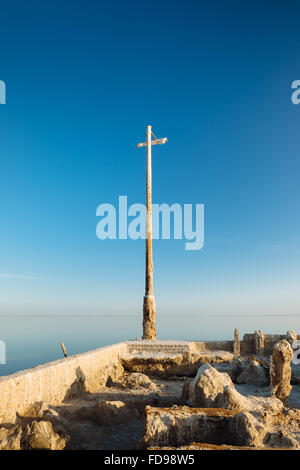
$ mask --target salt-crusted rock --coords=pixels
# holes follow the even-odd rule
[[[263,419],[261,413],[249,412],[243,412],[234,416],[229,423],[229,430],[232,435],[237,445],[242,445],[260,447],[265,446],[270,448],[271,447],[298,448],[298,444],[297,439],[290,432],[284,431],[277,431],[276,427],[278,424],[278,417],[276,413],[267,413],[268,419]]]
[[[214,368],[208,364],[203,364],[199,369],[195,378],[189,385],[188,401],[191,406],[204,407],[216,407],[215,403],[219,395],[224,393],[224,387],[232,384],[230,377],[225,373],[220,373]]]
[[[284,431],[275,431],[277,432],[268,433],[264,441],[265,445],[269,446],[270,447],[281,447],[288,448],[290,447],[295,448],[299,448],[299,445],[297,440],[290,432]]]
[[[189,384],[188,395],[188,404],[197,407],[219,408],[238,409],[245,409],[247,399],[238,393],[235,389],[231,379],[228,374],[219,372],[214,368],[208,364],[205,364],[200,367],[196,376],[193,381]]]
[[[295,331],[287,331],[286,339],[290,344],[292,347],[292,343],[297,340],[297,332]]]
[[[33,421],[32,423],[26,426],[24,439],[26,448],[31,449],[59,450],[63,450],[68,442],[68,436],[62,434],[54,432],[52,425],[49,421]]]
[[[147,375],[140,373],[129,373],[125,378],[123,382],[123,388],[136,389],[142,388],[144,389],[153,390],[151,391],[157,390],[157,386],[155,384]]]
[[[256,361],[249,359],[246,364],[244,368],[241,372],[236,379],[236,383],[241,384],[251,384],[263,387],[267,386],[269,383],[269,379],[267,371],[263,366]]]
[[[281,400],[284,404],[288,403],[289,396],[292,388],[290,384],[291,380],[291,362],[293,355],[293,351],[288,341],[286,340],[282,340],[275,344],[271,360],[270,369],[270,378],[271,394],[275,396]]]
[[[280,411],[283,407],[282,402],[274,397],[258,397],[256,396],[246,397],[240,394],[235,388],[233,383],[228,374],[219,372],[207,363],[200,367],[194,380],[186,385],[183,390],[183,399],[191,406],[200,407],[223,408],[234,410],[246,411],[257,410],[262,412],[266,410],[273,410]]]
[[[18,425],[11,425],[9,426],[4,426],[0,428],[0,450],[20,450],[21,448],[21,444],[22,426]]]

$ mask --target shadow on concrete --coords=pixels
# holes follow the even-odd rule
[[[63,402],[67,401],[76,396],[80,396],[88,393],[86,389],[85,383],[85,379],[86,379],[84,374],[80,367],[78,367],[75,372],[76,372],[76,378],[74,382],[72,383],[65,396],[63,400]]]

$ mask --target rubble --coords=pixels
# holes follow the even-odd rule
[[[232,449],[299,449],[300,401],[300,385],[296,378],[300,370],[300,365],[293,364],[293,387],[288,407],[288,400],[291,389],[291,344],[297,337],[296,333],[291,331],[284,335],[265,335],[259,330],[240,341],[237,329],[233,341],[223,342],[130,341],[128,347],[115,347],[112,364],[109,356],[104,360],[104,353],[92,353],[97,357],[102,357],[104,366],[97,364],[98,369],[89,361],[90,353],[77,360],[75,371],[71,368],[72,358],[66,359],[66,368],[61,366],[60,375],[52,377],[57,364],[13,377],[1,379],[4,401],[1,408],[0,449],[64,449],[135,450],[139,441],[142,448],[165,449],[225,450]],[[60,385],[59,395],[52,383],[46,382],[47,376]],[[22,378],[25,400],[16,385]],[[65,382],[60,382],[67,370],[70,375]],[[8,397],[14,397],[13,406],[8,407]],[[269,354],[273,352],[269,376]],[[39,388],[35,389],[37,371],[39,379]],[[254,352],[263,357],[255,359]],[[143,419],[145,427],[144,438],[142,423]],[[119,360],[116,352],[120,351]]]
[[[23,437],[25,444],[25,448],[30,449],[58,450],[62,450],[65,448],[68,441],[68,437],[62,431],[60,434],[54,432],[52,425],[49,421],[33,421],[32,423],[27,425],[25,429],[25,435]]]
[[[22,426],[18,425],[8,425],[10,426],[6,426],[0,427],[0,450],[21,450],[21,446]]]

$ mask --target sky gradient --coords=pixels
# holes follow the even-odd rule
[[[0,105],[0,201],[1,219],[0,244],[0,314],[141,314],[144,289],[144,241],[96,239],[96,207],[102,203],[117,204],[119,195],[127,195],[129,204],[145,202],[145,151],[134,147],[145,138],[145,125],[151,124],[157,137],[168,137],[168,144],[153,148],[153,203],[205,203],[205,245],[201,251],[186,251],[182,240],[154,240],[154,284],[158,315],[187,314],[299,314],[300,255],[299,182],[300,162],[299,147],[300,107],[291,103],[291,83],[300,78],[300,4],[294,1],[265,0],[239,1],[108,2],[94,1],[11,1],[1,5],[0,52],[0,77],[7,85],[7,105]]]

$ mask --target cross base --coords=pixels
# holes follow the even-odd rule
[[[156,309],[155,300],[153,295],[145,295],[144,297],[143,310],[143,338],[141,339],[145,340],[156,341],[156,330],[155,325]]]

